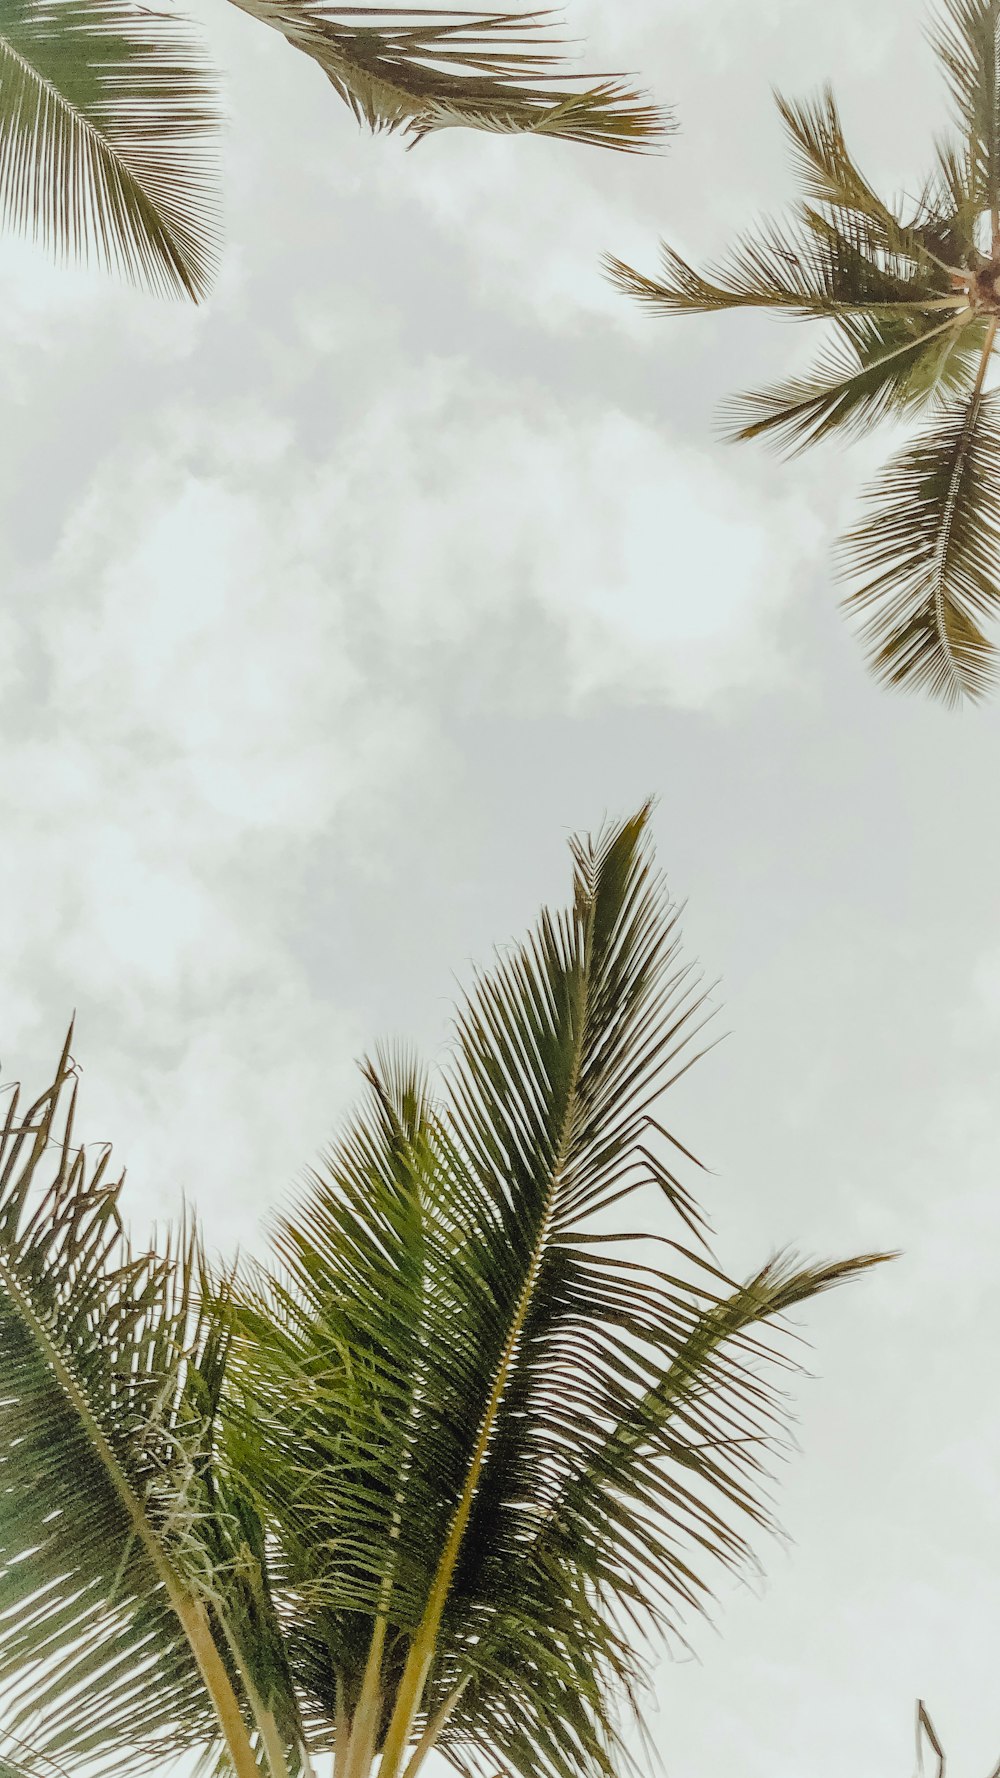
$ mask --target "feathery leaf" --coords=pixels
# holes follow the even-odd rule
[[[997,210],[1000,198],[1000,0],[941,0],[939,16],[930,38],[943,66],[954,107],[967,142],[970,160],[976,179],[976,194],[980,209]]]
[[[741,394],[726,405],[734,423],[733,437],[740,440],[769,435],[794,454],[835,431],[856,436],[884,417],[904,416],[928,405],[945,403],[953,395],[972,388],[988,325],[982,319],[966,325],[955,318],[884,316],[845,317],[839,324],[841,342],[826,351],[810,375],[792,379],[768,389]]]
[[[415,140],[443,127],[460,126],[498,132],[543,134],[633,152],[660,145],[672,128],[669,117],[619,76],[568,75],[558,40],[549,34],[549,11],[480,13],[462,10],[338,6],[326,0],[233,0],[245,12],[280,31],[292,45],[316,60],[358,121],[375,130],[404,131]]]
[[[710,1602],[712,1573],[747,1559],[741,1525],[768,1524],[767,1461],[781,1441],[783,1405],[775,1385],[790,1361],[767,1325],[791,1306],[875,1260],[812,1269],[778,1260],[743,1287],[731,1284],[695,1246],[701,1221],[655,1113],[662,1093],[695,1058],[705,998],[680,956],[676,914],[650,864],[645,808],[631,821],[574,847],[574,901],[566,912],[544,912],[533,935],[478,980],[459,1018],[456,1052],[439,1102],[413,1064],[389,1055],[368,1068],[368,1104],[276,1230],[278,1269],[246,1278],[228,1385],[237,1463],[274,1534],[273,1578],[315,1748],[327,1746],[337,1718],[362,1771],[381,1750],[383,1778],[410,1772],[434,1743],[463,1774],[490,1760],[512,1773],[578,1778],[581,1769],[609,1778],[624,1754],[613,1699],[642,1683],[634,1627],[641,1622],[679,1635],[684,1613]],[[676,1226],[663,1269],[608,1216],[641,1192]]]
[[[208,142],[220,123],[215,81],[192,31],[181,19],[128,4],[128,0],[0,0],[0,212],[6,225],[45,242],[61,258],[91,259],[154,291],[200,298],[211,282],[218,222],[215,161]]]
[[[73,1759],[96,1773],[119,1770],[126,1750],[131,1771],[149,1769],[179,1750],[221,1742],[217,1705],[231,1701],[231,1686],[210,1629],[206,1601],[215,1607],[221,1582],[204,1526],[212,1518],[205,1480],[217,1340],[198,1302],[199,1255],[194,1234],[183,1235],[162,1254],[132,1252],[118,1213],[121,1182],[107,1183],[108,1150],[89,1169],[84,1151],[71,1146],[76,1086],[67,1040],[54,1085],[22,1113],[18,1089],[11,1091],[0,1142],[0,1702],[15,1753],[27,1741],[35,1760]]]
[[[660,242],[661,274],[651,279],[613,256],[605,256],[605,268],[614,283],[626,293],[661,313],[700,313],[739,307],[778,308],[802,318],[836,317],[872,310],[912,315],[957,310],[966,299],[950,290],[947,279],[913,239],[907,252],[902,246],[891,254],[873,254],[867,220],[844,212],[830,217],[801,206],[794,227],[765,222],[736,242],[725,262],[701,274],[665,242]]]
[[[876,673],[892,685],[925,689],[949,703],[983,696],[994,681],[993,648],[980,626],[1000,613],[1000,416],[997,393],[977,394],[965,402],[951,404],[940,422],[891,463],[866,493],[868,516],[842,540],[841,571],[863,582],[845,602],[848,608],[866,615],[862,630]]]

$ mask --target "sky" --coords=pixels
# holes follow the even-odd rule
[[[786,1243],[811,1257],[899,1247],[898,1262],[802,1311],[810,1375],[796,1386],[798,1452],[780,1477],[785,1544],[760,1545],[764,1576],[722,1587],[713,1624],[691,1625],[694,1659],[659,1664],[648,1722],[670,1778],[910,1778],[914,1699],[926,1697],[956,1778],[984,1778],[999,1756],[1000,1416],[996,1403],[1000,1002],[1000,701],[957,713],[879,690],[837,608],[830,545],[888,439],[788,462],[718,442],[718,401],[802,354],[807,337],[751,316],[659,320],[631,308],[600,276],[604,250],[652,269],[659,232],[698,259],[792,191],[770,88],[801,95],[832,78],[858,157],[887,188],[914,191],[945,113],[916,0],[569,0],[568,23],[595,68],[636,68],[680,125],[665,156],[640,160],[569,145],[445,132],[414,150],[362,135],[314,66],[236,10],[204,0],[198,13],[226,82],[225,249],[216,292],[198,311],[134,294],[9,239],[0,244],[0,574],[0,1076],[43,1084],[74,1008],[86,1139],[113,1139],[136,1228],[194,1202],[217,1249],[246,1245],[355,1100],[357,1058],[380,1038],[399,1036],[440,1057],[469,971],[569,889],[567,837],[656,796],[655,842],[728,1037],[671,1095],[671,1125],[711,1169],[700,1189],[727,1267],[745,1273]]]

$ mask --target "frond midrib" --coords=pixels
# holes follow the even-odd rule
[[[181,1590],[180,1582],[152,1530],[140,1500],[91,1406],[87,1392],[49,1331],[4,1253],[0,1250],[0,1275],[4,1288],[49,1368],[58,1386],[82,1425],[92,1448],[126,1512],[134,1532],[173,1602]]]
[[[176,1572],[150,1524],[141,1499],[129,1479],[93,1409],[85,1387],[50,1332],[5,1254],[0,1250],[0,1281],[64,1396],[75,1413],[96,1456],[125,1511],[134,1534],[165,1591],[232,1756],[237,1778],[259,1778],[259,1771],[229,1679],[209,1629],[204,1607]]]
[[[596,897],[591,893],[587,908],[583,958],[577,993],[577,1035],[573,1051],[565,1105],[546,1192],[546,1199],[531,1257],[485,1407],[463,1487],[428,1596],[424,1616],[412,1644],[387,1734],[378,1778],[396,1778],[435,1651],[438,1630],[506,1387],[515,1363],[518,1346],[533,1301],[551,1233],[557,1196],[567,1163],[578,1100],[581,1069],[589,1029],[588,1008]]]

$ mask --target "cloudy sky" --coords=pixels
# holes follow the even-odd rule
[[[667,156],[642,162],[566,145],[446,133],[415,150],[362,137],[312,65],[219,0],[200,11],[227,83],[226,252],[215,296],[198,312],[156,302],[2,244],[0,604],[0,989],[2,1074],[41,1084],[76,1007],[85,1135],[115,1140],[136,1224],[195,1200],[217,1245],[254,1242],[259,1219],[334,1129],[355,1092],[354,1060],[369,1042],[396,1033],[440,1054],[460,982],[568,887],[567,834],[657,795],[656,842],[730,1036],[673,1095],[672,1124],[713,1169],[704,1193],[723,1257],[741,1271],[788,1241],[812,1256],[899,1245],[900,1263],[804,1313],[814,1377],[799,1388],[801,1450],[781,1483],[788,1546],[763,1549],[767,1580],[722,1592],[716,1625],[693,1628],[697,1660],[660,1667],[651,1726],[672,1778],[909,1778],[913,1699],[928,1698],[957,1778],[983,1778],[1000,1752],[1000,1414],[996,1401],[1000,1011],[1000,704],[957,714],[877,691],[836,608],[828,545],[885,442],[787,464],[716,443],[717,400],[805,343],[752,317],[658,321],[631,310],[599,277],[602,249],[652,266],[658,231],[698,256],[790,190],[769,87],[800,93],[832,76],[863,162],[890,187],[915,188],[942,111],[918,0],[570,0],[569,21],[596,67],[637,67],[681,124]]]

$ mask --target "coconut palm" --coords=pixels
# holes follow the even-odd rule
[[[210,283],[218,229],[212,144],[219,120],[216,82],[193,32],[181,17],[127,0],[0,0],[0,209],[8,226],[46,241],[60,257],[91,258],[148,287],[198,298]],[[414,140],[447,126],[552,135],[618,149],[639,150],[659,141],[667,127],[665,116],[620,78],[569,75],[544,13],[504,13],[331,6],[323,0],[234,0],[241,9],[275,28],[319,65],[357,118],[374,129],[403,130]]]
[[[656,311],[671,314],[757,306],[827,323],[831,337],[813,369],[738,398],[732,407],[736,439],[767,438],[793,453],[835,434],[847,437],[866,432],[881,420],[908,421],[926,411],[928,422],[867,490],[863,518],[841,541],[840,570],[854,584],[846,607],[859,616],[875,674],[891,685],[921,688],[949,702],[982,696],[995,678],[995,650],[984,629],[1000,607],[1000,400],[990,375],[1000,313],[1000,0],[945,0],[933,38],[950,93],[958,134],[937,148],[935,165],[916,199],[889,203],[881,199],[848,153],[833,94],[803,104],[777,99],[805,195],[787,224],[764,223],[739,240],[723,264],[702,274],[665,243],[660,277],[650,278],[612,257],[608,269],[621,288]]]
[[[705,1001],[680,957],[676,913],[651,869],[645,811],[595,840],[575,841],[573,900],[479,979],[458,1019],[452,1061],[437,1089],[406,1055],[389,1051],[366,1064],[364,1105],[273,1228],[270,1260],[212,1276],[192,1225],[147,1252],[128,1242],[105,1151],[91,1163],[73,1142],[74,1068],[67,1043],[53,1085],[25,1111],[12,1095],[0,1150],[0,1715],[0,1753],[14,1770],[140,1771],[192,1749],[236,1778],[287,1778],[333,1768],[338,1778],[413,1778],[433,1747],[459,1772],[605,1778],[623,1755],[624,1710],[639,1695],[646,1630],[681,1636],[684,1613],[709,1604],[714,1577],[747,1560],[749,1534],[771,1522],[766,1476],[781,1433],[790,1353],[785,1312],[876,1263],[880,1255],[809,1266],[773,1257],[742,1285],[727,1280],[704,1245],[700,1213],[678,1173],[691,1159],[658,1121],[659,1096],[695,1058]],[[641,1193],[651,1200],[634,1235],[623,1225],[624,1206]]]

